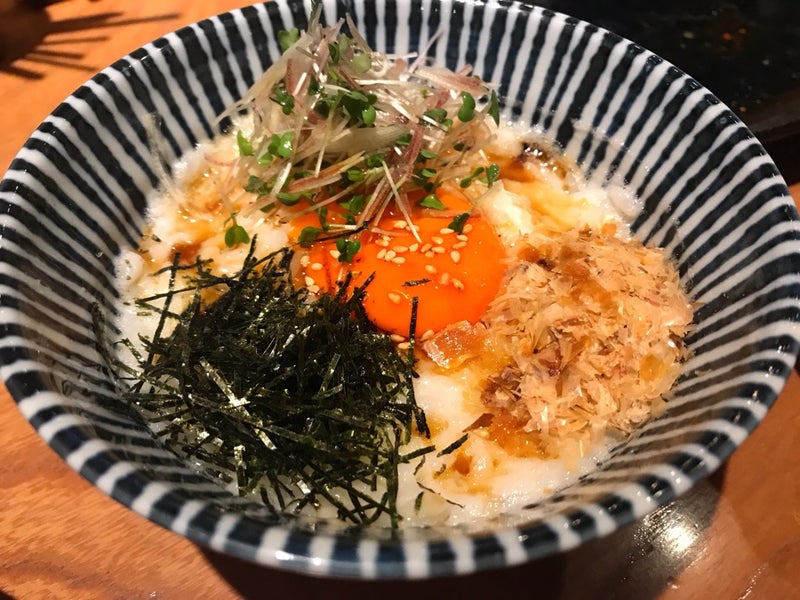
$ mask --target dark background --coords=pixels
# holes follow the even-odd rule
[[[789,183],[800,181],[800,0],[526,0],[531,3],[571,15],[608,29],[641,45],[671,62],[709,89],[731,108],[762,141]]]

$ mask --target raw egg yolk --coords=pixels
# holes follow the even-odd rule
[[[324,291],[333,292],[349,268],[354,286],[362,285],[373,273],[374,277],[366,289],[364,306],[370,320],[382,330],[405,337],[409,336],[413,297],[417,299],[416,335],[420,336],[429,331],[436,332],[450,324],[466,320],[474,323],[479,319],[499,290],[504,271],[505,250],[491,225],[477,212],[470,214],[460,234],[448,227],[454,215],[473,210],[469,201],[458,193],[439,190],[436,195],[446,207],[446,211],[415,209],[411,219],[416,230],[416,237],[397,209],[388,209],[375,228],[380,231],[362,232],[357,239],[363,244],[349,265],[340,261],[335,242],[319,241],[300,253],[302,283],[313,292]],[[292,235],[296,240],[304,226],[320,225],[317,214],[309,214],[292,221]],[[328,222],[336,222],[338,215],[328,214]]]

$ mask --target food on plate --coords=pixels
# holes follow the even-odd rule
[[[117,326],[124,334],[111,364],[158,435],[204,470],[286,518],[310,514],[357,525],[454,524],[507,511],[541,499],[597,465],[610,446],[661,411],[687,353],[682,340],[692,324],[692,306],[667,255],[632,238],[626,223],[637,202],[624,190],[589,184],[538,133],[501,121],[497,96],[466,67],[455,73],[426,63],[423,56],[391,56],[371,50],[350,21],[323,27],[314,16],[307,30],[282,33],[283,55],[223,117],[229,132],[205,143],[176,166],[176,174],[151,201],[149,227],[139,248],[120,256],[118,270],[124,297]]]

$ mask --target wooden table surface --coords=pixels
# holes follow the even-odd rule
[[[373,596],[384,598],[490,598],[505,590],[543,598],[706,598],[800,598],[800,394],[800,378],[793,374],[777,403],[760,426],[722,470],[677,501],[636,524],[573,551],[519,567],[464,577],[418,582],[358,582],[316,579],[260,567],[208,551],[134,514],[87,483],[42,442],[15,407],[7,391],[0,387],[0,598],[258,598],[327,598]],[[0,0],[0,172],[4,171],[29,134],[56,105],[87,78],[122,55],[179,26],[248,3],[244,0],[98,0],[68,0],[33,10],[25,0]],[[800,185],[792,186],[793,197],[800,202]]]

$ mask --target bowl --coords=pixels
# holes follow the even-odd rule
[[[306,25],[309,9],[300,2],[281,0],[234,11],[176,31],[122,58],[75,91],[40,125],[16,157],[1,183],[0,275],[1,374],[19,409],[43,438],[75,471],[130,509],[176,533],[215,550],[271,566],[313,574],[368,578],[419,578],[470,572],[515,564],[565,550],[612,531],[669,502],[719,467],[764,417],[792,369],[797,355],[800,312],[800,225],[785,183],[761,145],[729,109],[688,75],[644,49],[608,31],[558,13],[508,1],[378,0],[371,4],[323,1],[323,14],[328,23],[349,13],[374,49],[391,52],[418,50],[441,31],[428,54],[434,62],[455,68],[467,63],[497,87],[505,115],[534,127],[573,160],[577,170],[598,185],[626,185],[641,200],[631,228],[646,243],[664,247],[677,264],[682,281],[697,305],[691,352],[666,411],[614,450],[601,467],[545,500],[490,521],[455,527],[338,529],[323,521],[282,522],[252,501],[240,498],[163,446],[137,412],[122,401],[101,357],[93,327],[94,314],[111,311],[118,294],[113,259],[140,240],[148,195],[160,181],[151,161],[148,128],[155,113],[169,164],[218,131],[216,119],[278,55],[277,31]]]

